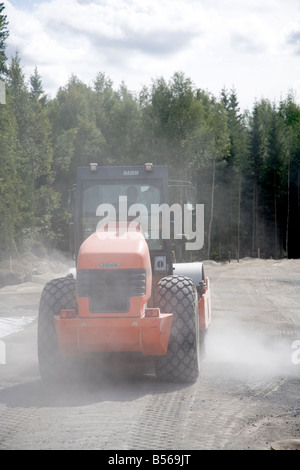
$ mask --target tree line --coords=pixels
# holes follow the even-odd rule
[[[254,103],[252,109],[241,113],[236,91],[223,89],[218,97],[197,87],[183,72],[176,72],[168,81],[163,77],[153,79],[151,85],[138,92],[131,92],[124,82],[116,89],[111,79],[101,71],[89,86],[73,75],[51,100],[44,92],[42,80],[36,67],[27,83],[23,72],[21,59],[17,53],[8,65],[5,55],[5,40],[8,34],[6,18],[0,3],[0,77],[6,86],[6,104],[0,104],[0,252],[2,257],[33,246],[34,242],[41,241],[47,246],[67,251],[69,244],[69,229],[68,192],[75,181],[76,168],[96,161],[100,165],[134,165],[149,162],[168,165],[170,178],[191,180],[197,189],[197,202],[205,205],[205,245],[195,258],[220,260],[229,257],[259,256],[268,258],[299,257],[300,215],[300,108],[292,91],[278,103],[263,99]]]

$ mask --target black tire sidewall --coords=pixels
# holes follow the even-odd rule
[[[157,377],[163,380],[194,382],[197,378],[199,374],[200,353],[199,352],[199,325],[197,311],[197,304],[198,304],[196,287],[191,279],[183,276],[168,276],[159,282],[158,291],[158,306],[162,313],[172,313],[173,317],[167,354],[166,356],[161,356],[155,359],[155,366]]]
[[[54,316],[59,314],[61,309],[76,309],[77,305],[75,287],[76,283],[75,279],[66,277],[51,280],[45,286],[42,293],[40,301],[38,323],[38,352],[39,366],[41,377],[47,381],[57,381],[62,379],[66,376],[66,372],[71,362],[68,358],[64,358],[60,355],[54,321]]]

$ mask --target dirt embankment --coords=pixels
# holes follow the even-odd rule
[[[32,277],[38,275],[42,275],[49,272],[64,272],[67,268],[67,266],[72,267],[72,260],[65,255],[57,252],[54,252],[49,255],[43,246],[39,246],[33,251],[27,252],[20,254],[16,257],[10,257],[7,259],[0,262],[0,288],[7,286],[16,285],[32,281]]]

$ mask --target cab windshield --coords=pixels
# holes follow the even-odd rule
[[[83,184],[82,213],[82,236],[83,240],[96,231],[97,227],[101,222],[110,220],[114,222],[126,221],[131,222],[133,220],[140,224],[150,249],[159,250],[163,248],[163,243],[158,234],[153,234],[153,222],[151,225],[151,212],[153,216],[153,205],[157,205],[161,204],[161,191],[160,182],[154,182],[128,181],[124,182],[116,181],[102,182],[85,181]]]

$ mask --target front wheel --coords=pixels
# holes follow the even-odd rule
[[[197,310],[197,293],[195,285],[191,279],[181,276],[168,276],[159,281],[158,292],[158,306],[162,313],[172,313],[173,317],[168,349],[166,356],[160,356],[155,359],[155,368],[157,377],[161,380],[166,380],[184,382],[192,382],[196,381],[199,374],[199,326]]]
[[[40,373],[43,380],[50,382],[55,382],[73,378],[75,370],[78,370],[77,366],[72,359],[60,356],[54,321],[54,315],[59,315],[61,309],[76,309],[75,279],[65,277],[51,280],[45,286],[42,293],[39,307],[38,328],[38,356]]]

